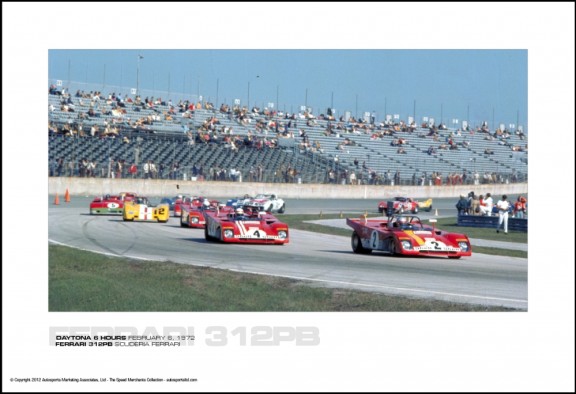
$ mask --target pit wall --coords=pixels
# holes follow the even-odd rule
[[[510,184],[466,185],[444,186],[403,186],[319,184],[271,183],[236,182],[224,182],[181,180],[125,179],[56,177],[50,177],[48,184],[49,194],[56,194],[63,195],[68,189],[70,196],[94,196],[108,194],[114,194],[125,191],[147,196],[173,196],[179,194],[212,197],[234,197],[248,194],[252,196],[259,193],[274,193],[284,199],[385,199],[397,196],[407,196],[420,199],[425,198],[451,198],[466,195],[472,190],[476,195],[489,193],[496,195],[507,194],[511,195],[528,193],[528,183]]]

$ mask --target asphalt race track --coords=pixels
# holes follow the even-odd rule
[[[205,242],[203,229],[180,228],[179,218],[171,217],[168,223],[142,222],[124,222],[121,216],[92,216],[88,214],[91,197],[73,197],[69,204],[60,199],[60,205],[54,205],[52,195],[49,207],[49,242],[107,254],[149,260],[166,261],[261,274],[280,276],[310,281],[311,285],[348,288],[400,295],[432,298],[442,300],[487,305],[496,305],[527,310],[528,305],[527,274],[527,259],[477,254],[457,260],[442,258],[417,258],[391,257],[381,253],[358,255],[353,253],[350,244],[350,237],[334,236],[290,229],[290,243],[282,246],[262,245],[235,245]],[[377,200],[287,200],[287,213],[342,213],[346,216],[356,217],[367,211],[373,216],[377,216]],[[448,215],[454,216],[454,200],[440,200],[433,206]],[[434,215],[434,210],[430,214],[420,213],[422,219]]]

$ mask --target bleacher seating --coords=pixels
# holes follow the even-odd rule
[[[191,117],[185,117],[179,112],[168,117],[169,105],[159,105],[149,108],[128,103],[115,109],[104,100],[97,101],[94,107],[97,116],[87,116],[90,100],[71,96],[74,112],[62,110],[62,96],[49,95],[48,101],[54,108],[49,114],[49,122],[60,131],[49,136],[49,161],[62,157],[67,161],[77,161],[84,157],[98,162],[103,169],[110,159],[142,163],[150,160],[169,168],[176,161],[184,168],[202,165],[205,172],[210,168],[239,169],[246,179],[251,167],[262,165],[266,172],[266,181],[278,180],[279,172],[287,168],[295,168],[301,182],[324,182],[330,170],[353,172],[367,182],[372,171],[381,182],[387,172],[394,174],[398,171],[402,183],[408,184],[425,172],[429,177],[432,172],[440,173],[443,183],[448,175],[467,173],[468,183],[472,182],[474,173],[478,173],[482,183],[484,173],[497,174],[505,181],[527,181],[527,141],[512,133],[507,139],[497,138],[488,141],[485,137],[494,133],[447,130],[437,130],[437,142],[428,134],[430,129],[418,127],[410,131],[394,131],[392,135],[381,135],[374,137],[375,133],[393,129],[387,126],[342,122],[343,126],[335,130],[334,125],[341,122],[315,118],[310,126],[304,118],[290,119],[256,113],[248,113],[249,122],[241,122],[231,115],[217,110],[196,109]],[[241,146],[236,150],[223,143],[203,143],[198,140],[199,133],[217,135],[221,141],[224,136],[241,139],[249,136],[256,139],[276,140],[276,148],[258,148]],[[256,123],[265,124],[271,121],[278,123],[286,136],[269,127],[257,131]],[[451,133],[458,150],[439,149]],[[202,125],[214,117],[217,121],[216,131],[202,130]],[[401,136],[407,142],[402,145],[406,153],[397,153],[398,148],[390,143]],[[117,129],[117,133],[103,137],[100,133],[107,127]],[[151,124],[135,125],[136,120],[151,117]],[[90,128],[95,124],[101,129],[95,137],[90,136]],[[305,133],[310,145],[303,147],[299,133]],[[196,141],[192,144],[186,130],[190,131]],[[317,142],[321,148],[318,152],[310,146]],[[426,152],[431,145],[437,150],[434,154]],[[295,121],[296,126],[286,127],[289,121]],[[517,146],[522,151],[512,151],[511,146]],[[356,132],[352,131],[352,126],[358,126]],[[333,132],[327,132],[330,123]],[[67,133],[65,127],[75,131]],[[222,130],[232,130],[228,135]],[[462,146],[464,140],[470,145]]]

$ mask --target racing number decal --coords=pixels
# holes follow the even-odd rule
[[[246,229],[239,225],[239,229],[241,233],[241,235],[250,238],[265,238],[267,237],[267,233],[263,230],[258,227],[250,227]]]
[[[377,249],[378,247],[378,232],[375,230],[371,233],[370,244],[371,249]]]
[[[428,250],[432,249],[435,250],[446,250],[447,246],[442,242],[434,239],[435,238],[425,238],[425,245],[423,245],[424,248]]]
[[[160,207],[158,210],[158,214],[160,215],[164,215],[165,211],[165,208],[164,207]]]
[[[119,204],[115,203],[109,203],[107,204],[108,208],[113,208],[111,209],[118,208],[119,208]]]

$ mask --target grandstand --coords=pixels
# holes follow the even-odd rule
[[[216,109],[209,103],[180,102],[176,104],[162,102],[122,100],[81,92],[71,95],[51,88],[48,96],[49,112],[49,156],[51,176],[87,176],[80,161],[94,162],[96,169],[87,175],[102,177],[114,177],[114,162],[123,162],[122,176],[145,177],[144,163],[153,162],[159,171],[150,177],[188,179],[318,183],[331,182],[348,183],[352,171],[361,184],[392,184],[395,180],[387,175],[397,173],[396,182],[404,184],[527,182],[527,139],[521,132],[491,131],[484,127],[462,130],[423,125],[407,125],[403,122],[375,123],[331,118],[303,113],[288,116],[282,113],[225,106]],[[126,171],[134,163],[138,171],[132,175]],[[59,170],[57,162],[60,157],[64,163]],[[399,153],[400,146],[406,153]],[[401,139],[401,145],[393,144]]]

